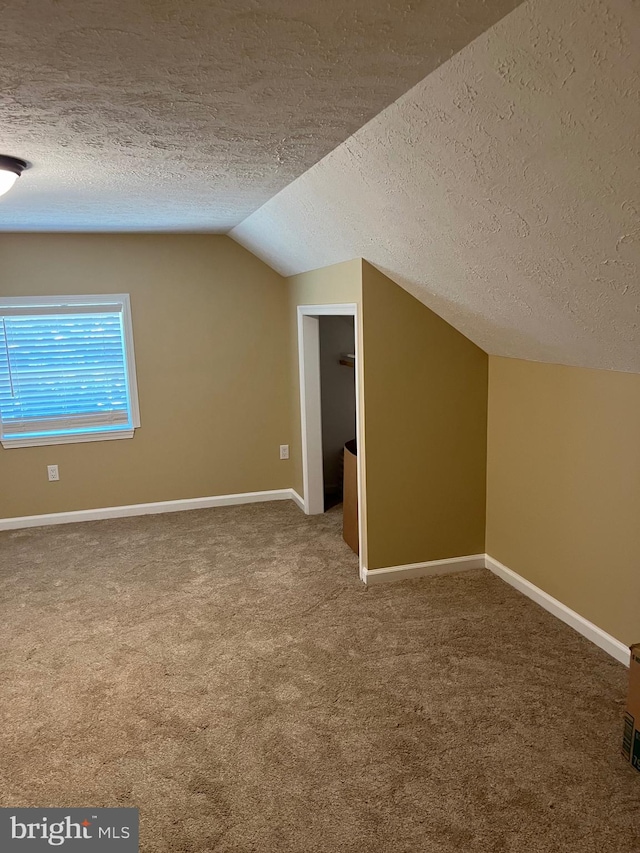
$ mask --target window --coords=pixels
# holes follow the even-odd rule
[[[134,429],[139,426],[139,416],[129,295],[110,295],[97,296],[0,298],[0,443],[6,448],[134,437]]]

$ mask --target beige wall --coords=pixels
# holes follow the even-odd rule
[[[361,304],[362,286],[362,262],[359,258],[287,278],[289,301],[290,361],[289,385],[292,401],[291,440],[292,484],[300,496],[304,496],[302,467],[300,409],[297,310],[297,306],[348,303]]]
[[[490,357],[488,468],[487,553],[625,643],[638,642],[640,635],[640,375],[595,370]]]
[[[484,552],[487,390],[487,355],[387,277],[365,262],[363,266],[363,316],[364,428],[366,448],[366,525],[368,532],[368,569],[474,554]]]
[[[128,292],[131,297],[142,426],[133,439],[35,448],[0,449],[0,518],[116,505],[290,487],[292,463],[279,460],[279,445],[291,442],[289,339],[291,331],[287,318],[287,288],[283,278],[229,238],[211,235],[0,235],[0,295],[23,295]],[[48,483],[45,465],[56,463],[60,466],[60,483]]]

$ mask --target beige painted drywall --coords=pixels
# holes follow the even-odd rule
[[[285,280],[228,237],[207,235],[22,235],[0,235],[0,295],[24,295],[128,292],[131,298],[142,427],[133,439],[35,448],[0,449],[0,517],[5,517],[290,487],[292,463],[279,460],[279,444],[289,443],[291,436],[287,291]],[[47,482],[46,465],[59,464],[60,482]]]
[[[287,278],[289,305],[289,327],[291,339],[290,359],[290,389],[292,401],[291,440],[290,456],[292,465],[292,479],[293,487],[300,496],[304,496],[301,446],[300,400],[297,316],[297,307],[301,305],[319,305],[349,303],[361,304],[362,286],[362,262],[359,258],[348,261]]]
[[[367,564],[368,569],[484,553],[487,384],[487,355],[407,292],[365,261],[362,285],[362,344],[366,489]]]
[[[640,569],[640,375],[490,357],[489,377],[487,553],[628,645],[640,639]]]

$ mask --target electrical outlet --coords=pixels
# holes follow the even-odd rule
[[[48,477],[48,481],[59,481],[59,474],[58,465],[47,465]]]
[[[286,445],[280,445],[280,458],[281,460],[285,460],[289,459],[289,445],[284,444]]]

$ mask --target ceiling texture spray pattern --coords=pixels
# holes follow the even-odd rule
[[[640,99],[639,95],[640,5],[632,0],[529,0],[418,84],[233,230],[232,236],[286,275],[362,255],[487,351],[497,355],[640,373],[640,180]]]
[[[388,104],[519,4],[520,0],[431,0],[417,3],[382,0],[324,0],[312,3],[284,0],[25,0],[4,6],[0,36],[0,114],[3,152],[24,157],[35,165],[0,207],[0,230],[228,230],[324,156]]]

